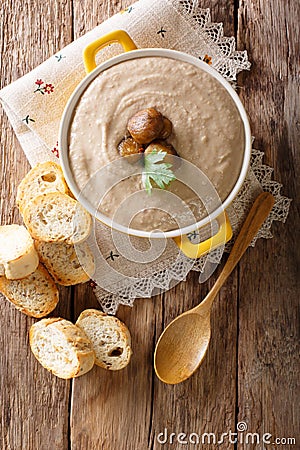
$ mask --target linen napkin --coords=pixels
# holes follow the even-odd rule
[[[76,87],[85,76],[82,58],[82,52],[86,45],[109,32],[116,29],[122,29],[128,32],[138,48],[159,47],[174,49],[188,53],[204,61],[216,69],[229,81],[234,83],[239,72],[250,68],[246,51],[237,51],[234,37],[224,37],[222,23],[212,23],[209,9],[201,9],[197,1],[163,0],[141,0],[120,12],[61,50],[32,71],[0,91],[0,99],[29,162],[33,166],[39,162],[59,159],[58,134],[60,122],[66,103]],[[137,261],[132,255],[136,251],[148,252],[147,243],[144,239],[133,238],[133,246],[121,254],[115,246],[116,235],[112,236],[110,229],[97,221],[94,226],[91,244],[96,252],[97,270],[92,284],[99,302],[106,312],[115,313],[119,304],[132,304],[136,297],[149,297],[158,291],[168,289],[176,283],[184,279],[189,270],[193,269],[204,273],[208,263],[218,264],[223,252],[217,249],[199,260],[190,260],[180,253],[172,240],[168,240],[166,247],[160,256],[147,262]],[[239,195],[228,210],[234,233],[238,232],[239,227],[250,205],[257,194],[263,190],[270,190],[275,194],[276,202],[272,213],[256,237],[271,237],[270,227],[273,220],[286,220],[290,200],[280,195],[280,185],[271,180],[272,169],[262,164],[263,152],[253,151],[251,166],[247,178]],[[97,62],[100,63],[121,52],[121,46],[113,44],[98,53]],[[192,241],[199,238],[199,234],[195,233],[189,237]]]

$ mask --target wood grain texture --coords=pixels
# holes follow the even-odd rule
[[[68,420],[69,382],[55,378],[40,366],[31,353],[28,341],[28,331],[34,320],[26,317],[19,312],[1,296],[0,307],[0,340],[1,344],[0,359],[0,401],[1,415],[0,448],[7,450],[48,450],[50,446],[55,450],[68,449]],[[28,72],[63,46],[71,41],[72,33],[72,25],[71,2],[58,0],[49,2],[25,0],[3,0],[1,4],[0,23],[1,72],[0,80],[2,87]],[[21,219],[15,205],[16,187],[29,169],[29,165],[1,107],[0,123],[1,127],[1,169],[0,173],[1,195],[0,213],[1,217],[1,224],[21,223]],[[53,314],[69,317],[70,291],[61,288],[60,304]]]
[[[198,372],[189,380],[177,386],[165,386],[154,375],[152,358],[155,344],[165,325],[183,311],[196,305],[214,283],[220,269],[204,285],[198,284],[198,273],[190,273],[187,280],[168,292],[152,299],[137,300],[132,308],[121,307],[117,316],[126,323],[131,331],[134,353],[131,364],[123,371],[112,373],[96,367],[88,375],[70,382],[56,379],[38,365],[29,350],[27,332],[33,320],[19,313],[4,300],[0,302],[1,338],[0,370],[1,414],[0,448],[14,450],[100,450],[192,449],[198,446],[175,444],[163,446],[157,442],[157,435],[167,427],[169,433],[234,432],[238,421],[246,421],[250,432],[270,432],[275,437],[295,436],[299,420],[296,397],[298,361],[296,309],[299,295],[297,265],[298,257],[295,233],[298,216],[297,205],[294,201],[286,226],[279,223],[273,226],[274,240],[262,240],[249,250],[220,293],[213,307],[212,318],[213,333],[206,359]],[[285,185],[284,194],[296,199],[295,173],[299,165],[299,117],[298,100],[299,12],[297,2],[274,0],[200,0],[201,6],[210,7],[213,21],[223,21],[226,35],[238,34],[238,48],[248,50],[253,69],[240,77],[241,97],[249,114],[253,133],[257,139],[257,147],[266,151],[265,161],[275,167],[275,176]],[[5,85],[27,72],[59,49],[131,3],[131,0],[51,0],[47,2],[39,0],[2,0],[0,17],[1,85]],[[14,204],[17,185],[29,166],[1,109],[1,210],[1,223],[19,222],[20,218]],[[86,307],[98,307],[88,285],[72,289],[61,289],[61,303],[54,315],[75,319]],[[221,449],[250,448],[244,445],[234,445],[226,441]],[[215,448],[207,445],[203,449]]]
[[[121,450],[152,449],[162,448],[155,437],[167,427],[169,433],[174,432],[178,433],[183,430],[187,432],[222,431],[235,426],[236,365],[237,283],[236,274],[232,275],[230,286],[224,289],[214,307],[212,317],[212,328],[218,332],[213,334],[206,360],[197,373],[191,380],[174,387],[164,385],[156,378],[153,368],[153,354],[156,342],[165,325],[183,311],[196,305],[200,298],[204,298],[208,287],[198,284],[198,274],[190,274],[186,283],[182,283],[169,292],[150,300],[137,300],[132,310],[124,307],[118,311],[118,315],[128,326],[132,333],[133,349],[134,354],[130,366],[120,374],[108,373],[97,367],[86,377],[86,381],[79,379],[73,381],[71,432],[72,448],[77,450],[86,447],[92,450],[100,448],[111,450],[117,448]],[[91,23],[89,27],[84,28],[85,32],[100,22],[86,12],[96,10],[98,2],[85,0],[84,4],[75,2],[74,15],[80,23],[85,12],[84,24]],[[213,16],[214,21],[225,21],[228,13],[233,14],[234,2],[218,1]],[[109,6],[115,13],[131,3],[127,1],[117,2],[102,1],[101,11],[107,12]],[[75,318],[85,306],[79,295],[75,300]],[[231,26],[227,25],[227,33],[235,34],[233,20]],[[75,27],[75,35],[80,34],[82,29],[80,25],[78,31]],[[180,444],[176,443],[171,447],[179,450]],[[91,423],[87,430],[86,422]],[[202,6],[207,7],[209,2]],[[223,448],[232,448],[228,445]]]
[[[297,232],[299,220],[299,211],[297,201],[296,172],[299,171],[299,37],[300,3],[276,0],[255,2],[248,0],[240,1],[239,16],[239,46],[247,48],[252,65],[250,73],[241,77],[241,96],[250,117],[251,125],[257,143],[257,147],[265,151],[265,162],[275,167],[275,177],[284,184],[284,193],[294,199],[286,225],[277,224],[273,226],[274,239],[260,243],[240,262],[239,306],[239,337],[238,355],[239,361],[238,384],[238,403],[239,409],[238,420],[247,421],[249,431],[271,433],[273,437],[296,437],[299,447],[299,437],[297,423],[299,423],[299,409],[295,400],[299,387],[299,249]],[[263,36],[268,38],[263,44]]]

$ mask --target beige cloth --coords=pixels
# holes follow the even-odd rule
[[[236,51],[234,37],[224,37],[222,24],[211,23],[210,10],[200,8],[197,1],[163,0],[141,0],[103,23],[82,37],[61,50],[32,71],[5,88],[0,93],[0,98],[22,147],[31,165],[51,159],[56,161],[59,151],[57,142],[61,116],[70,95],[85,75],[82,59],[82,52],[86,45],[101,36],[114,29],[126,30],[139,48],[148,47],[163,47],[183,51],[203,60],[210,64],[231,82],[235,82],[237,73],[250,67],[246,51]],[[202,271],[206,261],[218,262],[220,258],[219,251],[214,252],[204,260],[191,261],[179,254],[173,242],[169,240],[162,256],[151,263],[145,264],[137,264],[117,254],[109,228],[97,223],[97,251],[100,257],[95,278],[101,280],[101,287],[96,288],[96,294],[105,311],[115,313],[119,303],[132,304],[133,298],[151,296],[155,289],[167,289],[177,280],[182,280],[191,268]],[[280,196],[280,186],[271,179],[271,172],[262,163],[262,154],[254,151],[251,171],[240,194],[229,211],[235,233],[256,193],[264,189],[274,190],[274,183],[277,187],[277,199],[275,212],[258,236],[271,237],[270,228],[272,220],[285,220],[288,212],[289,200]],[[119,45],[112,45],[101,51],[98,57],[99,63],[123,51]],[[133,243],[137,248],[145,251],[145,241],[136,238]]]

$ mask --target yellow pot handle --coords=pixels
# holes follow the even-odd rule
[[[134,43],[130,37],[125,31],[121,30],[115,30],[103,36],[89,44],[83,51],[83,60],[86,72],[89,73],[96,68],[96,62],[95,58],[98,51],[99,51],[106,46],[112,43],[120,43],[125,51],[126,52],[137,49],[136,45]]]
[[[193,244],[189,239],[187,235],[184,235],[173,238],[173,239],[180,249],[187,257],[195,259],[200,257],[212,250],[224,244],[231,239],[232,235],[232,230],[230,222],[226,212],[223,212],[217,219],[219,226],[219,230],[215,235],[208,239],[198,244]]]

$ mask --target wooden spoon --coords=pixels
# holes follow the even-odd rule
[[[156,345],[154,357],[154,365],[155,371],[159,379],[165,383],[170,384],[176,384],[185,380],[191,376],[201,364],[205,356],[209,343],[211,334],[210,321],[210,315],[213,302],[221,288],[245,252],[261,226],[268,216],[274,204],[274,198],[270,193],[264,192],[257,197],[242,227],[224,267],[212,289],[201,303],[192,309],[182,314],[172,321],[163,332]]]

